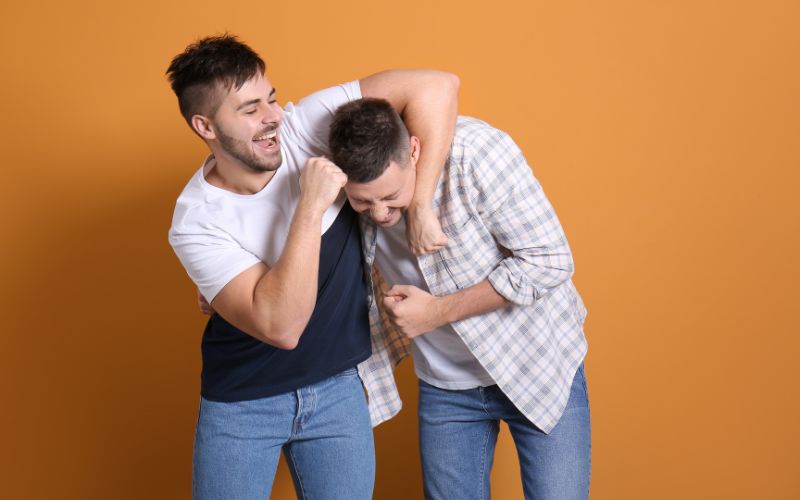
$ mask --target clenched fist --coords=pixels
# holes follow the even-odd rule
[[[410,249],[415,255],[422,255],[440,250],[447,245],[448,239],[442,229],[439,221],[429,206],[425,208],[421,205],[417,205],[413,203],[408,208],[406,214],[406,234]]]
[[[410,339],[438,328],[447,322],[444,317],[443,300],[411,285],[395,285],[384,294],[383,305],[389,319],[400,332]]]
[[[333,204],[347,180],[346,174],[328,159],[321,157],[315,157],[309,159],[300,178],[301,200],[309,203],[317,209],[322,212]]]

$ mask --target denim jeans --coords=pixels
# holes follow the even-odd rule
[[[525,499],[558,500],[588,499],[590,468],[590,419],[584,369],[581,365],[574,378],[566,410],[555,428],[547,435],[524,417],[521,413],[496,386],[457,391],[440,389],[420,381],[419,398],[419,426],[425,497],[432,500],[459,500],[488,499],[490,495],[490,474],[500,421],[507,423],[518,453]]]
[[[281,450],[285,455],[299,499],[354,500],[368,500],[372,496],[375,472],[375,459],[373,435],[364,392],[357,371],[353,368],[315,384],[287,393],[255,400],[229,403],[209,401],[202,397],[195,437],[193,472],[193,498],[197,500],[244,500],[269,498]]]

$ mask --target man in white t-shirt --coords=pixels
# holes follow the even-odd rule
[[[410,350],[419,382],[420,447],[426,499],[440,500],[488,498],[490,472],[500,421],[506,421],[518,450],[525,498],[575,500],[588,498],[590,458],[590,420],[583,362],[587,347],[583,331],[585,308],[572,282],[573,262],[568,243],[554,210],[518,147],[508,135],[479,120],[459,116],[452,145],[432,201],[449,241],[444,249],[419,257],[408,250],[404,229],[406,209],[414,196],[418,162],[424,148],[387,101],[367,98],[341,105],[334,116],[329,143],[335,163],[349,176],[345,189],[352,207],[361,214],[363,244],[367,265],[375,264],[391,289],[374,288],[383,310],[370,310],[374,350],[364,366],[385,384],[369,402],[389,418],[399,407],[392,377],[393,366]]]
[[[215,499],[268,497],[280,452],[285,452],[300,498],[371,499],[375,468],[370,416],[361,382],[369,387],[369,374],[355,370],[371,353],[368,317],[369,278],[363,269],[357,217],[341,191],[347,177],[328,159],[327,134],[332,113],[339,105],[366,95],[387,98],[431,149],[419,181],[414,251],[440,249],[447,241],[432,214],[430,199],[452,136],[456,113],[458,79],[446,73],[426,70],[390,71],[320,91],[281,110],[260,57],[233,36],[203,38],[174,58],[167,72],[184,118],[212,153],[189,181],[177,201],[168,240],[191,278],[214,309],[203,336],[201,402],[194,447],[193,497]]]

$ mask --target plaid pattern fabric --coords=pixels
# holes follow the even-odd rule
[[[459,117],[449,158],[434,195],[433,204],[449,242],[445,249],[417,258],[431,294],[438,296],[454,293],[488,279],[496,291],[512,302],[512,306],[452,323],[453,328],[501,389],[530,421],[545,432],[550,432],[557,423],[566,406],[573,377],[588,350],[582,327],[587,312],[572,282],[573,262],[567,241],[556,214],[518,147],[507,134],[473,118]],[[365,262],[372,270],[370,280],[374,293],[370,300],[370,313],[373,355],[358,367],[367,392],[373,425],[377,425],[395,415],[402,408],[393,375],[395,365],[410,352],[408,339],[394,329],[379,306],[385,286],[374,267],[377,227],[362,215],[361,224]]]

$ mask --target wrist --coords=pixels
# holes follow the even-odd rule
[[[441,297],[437,297],[436,301],[438,313],[437,315],[441,322],[441,324],[448,324],[458,320],[455,314],[455,307],[456,301],[453,299],[454,295],[448,295]]]
[[[430,202],[420,201],[414,200],[412,200],[407,209],[407,210],[413,214],[424,214],[432,211],[432,206]]]
[[[317,222],[321,223],[322,217],[327,208],[314,200],[309,199],[305,197],[301,197],[296,210],[296,214],[297,218],[306,221],[317,223]]]

